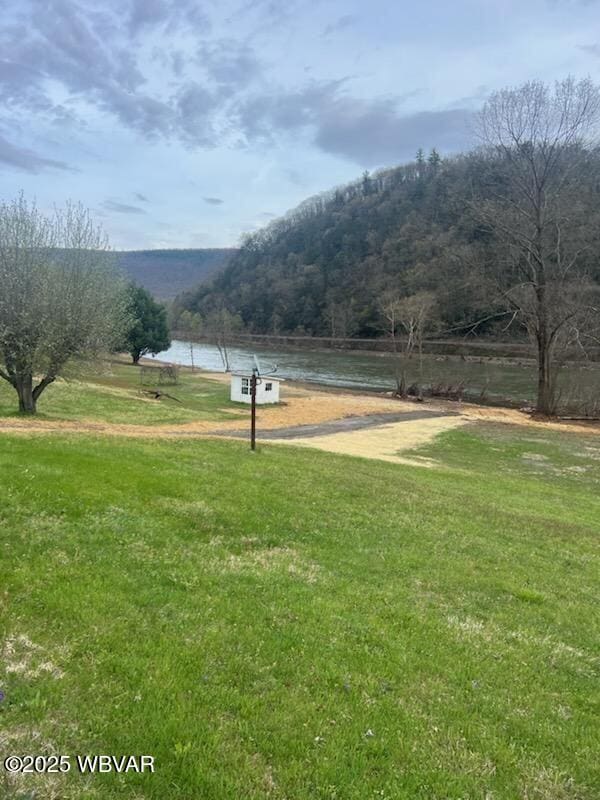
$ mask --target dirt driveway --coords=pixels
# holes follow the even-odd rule
[[[454,411],[430,410],[420,408],[398,412],[375,413],[349,417],[313,424],[296,425],[259,432],[259,441],[291,444],[343,454],[359,456],[402,463],[408,463],[432,466],[432,462],[426,459],[406,459],[398,454],[403,450],[408,450],[428,441],[438,433],[464,423],[460,414]],[[223,431],[222,435],[244,438],[248,436],[247,430]]]
[[[600,433],[600,427],[533,419],[529,414],[513,409],[479,406],[472,404],[438,400],[431,400],[421,403],[397,399],[388,395],[364,394],[295,384],[287,382],[282,396],[286,404],[271,409],[261,408],[257,409],[257,435],[258,441],[317,449],[337,453],[421,466],[435,466],[436,462],[429,459],[404,453],[427,443],[442,433],[469,423],[494,422],[548,430]],[[250,427],[241,428],[239,422],[214,430],[217,435],[248,439]]]
[[[395,422],[413,420],[423,420],[445,416],[458,416],[457,412],[451,412],[419,410],[390,413],[379,413],[345,417],[341,419],[315,424],[298,425],[264,431],[260,438],[264,440],[298,439],[309,437],[320,437],[326,435],[388,425]],[[235,433],[227,431],[225,435],[246,435],[247,431],[236,431]]]

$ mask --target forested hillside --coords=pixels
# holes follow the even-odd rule
[[[184,249],[129,251],[121,251],[116,253],[120,267],[135,283],[144,287],[160,300],[171,300],[178,294],[194,286],[223,267],[236,251],[232,249]]]
[[[248,237],[228,265],[214,280],[176,298],[176,308],[205,316],[222,307],[239,316],[249,331],[261,333],[296,333],[333,336],[381,336],[391,328],[385,311],[392,297],[426,296],[436,309],[429,327],[439,335],[476,330],[479,335],[524,336],[524,325],[513,324],[503,293],[503,269],[513,277],[520,265],[498,246],[491,225],[487,225],[479,212],[502,191],[505,172],[494,154],[479,152],[442,160],[434,150],[427,159],[419,152],[416,162],[382,171],[310,199],[284,217]],[[579,257],[590,274],[597,273],[597,248],[590,247],[589,238],[597,226],[594,215],[599,201],[600,158],[595,150],[577,158],[579,218],[586,231]]]

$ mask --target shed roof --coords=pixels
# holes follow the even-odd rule
[[[263,380],[273,382],[283,382],[286,380],[283,378],[270,375],[260,375],[260,373],[257,377]],[[232,377],[245,377],[249,378],[252,377],[252,372],[234,371],[231,373]]]

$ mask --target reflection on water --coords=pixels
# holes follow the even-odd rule
[[[248,370],[252,368],[253,354],[257,354],[262,372],[270,371],[277,365],[277,373],[280,377],[345,387],[390,390],[395,386],[394,358],[391,354],[297,349],[293,350],[255,349],[232,346],[229,350],[230,367],[234,370]],[[469,395],[478,395],[484,390],[489,396],[506,397],[525,402],[533,399],[535,383],[535,366],[528,362],[508,364],[490,360],[463,360],[459,357],[424,356],[421,367],[417,357],[407,363],[406,371],[408,383],[416,381],[424,385],[443,383],[457,384],[463,382]],[[201,369],[224,372],[224,365],[218,350],[213,344],[193,343],[194,364]],[[189,366],[192,362],[189,342],[174,340],[170,349],[159,354],[156,358]]]

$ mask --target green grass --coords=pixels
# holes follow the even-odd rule
[[[156,386],[143,386],[140,382],[140,367],[117,362],[107,363],[100,370],[81,373],[77,378],[59,379],[45,390],[38,403],[38,418],[50,420],[92,420],[120,424],[172,424],[189,422],[197,420],[213,420],[236,419],[236,414],[228,413],[223,409],[238,410],[239,418],[243,418],[243,410],[229,400],[229,386],[200,376],[187,370],[181,370],[178,385],[157,387],[176,398],[181,402],[166,398],[155,400],[143,391]],[[4,381],[0,381],[0,417],[18,415],[18,405],[15,391]]]
[[[79,436],[3,437],[0,442],[0,623],[5,650],[0,671],[0,742],[8,753],[152,754],[156,759],[155,775],[51,776],[6,783],[6,797],[70,798],[219,799],[451,800],[591,800],[600,796],[598,560],[600,441],[597,437],[537,436],[502,425],[452,431],[418,452],[440,461],[439,469],[414,468],[273,445],[251,454],[244,444],[219,441],[140,441]]]

